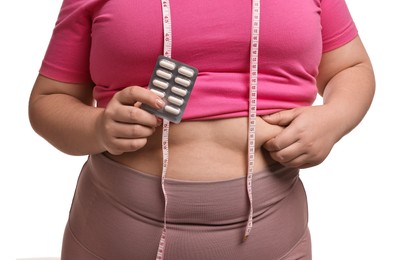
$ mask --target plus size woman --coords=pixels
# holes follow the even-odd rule
[[[253,154],[248,159],[249,111],[250,106],[249,83],[252,73],[252,2],[243,0],[171,1],[139,0],[64,0],[58,19],[30,98],[29,115],[34,130],[61,151],[71,155],[89,155],[79,177],[63,239],[62,260],[99,259],[224,259],[311,259],[311,241],[308,226],[307,202],[304,188],[299,176],[299,169],[315,166],[325,159],[337,141],[359,124],[370,106],[374,92],[374,79],[372,66],[344,0],[260,0],[260,30],[257,49],[258,53],[257,94],[254,104],[256,109]],[[165,101],[147,88],[157,57],[164,54],[165,31],[163,7],[170,7],[171,58],[198,68],[199,73],[181,122],[171,125],[168,134],[168,164],[163,178],[162,119],[141,108],[142,103],[158,109],[165,107]],[[249,163],[253,170],[250,196],[246,186]],[[250,208],[252,212],[251,230],[248,239],[244,239]],[[318,94],[323,97],[323,104],[314,106],[313,102]],[[164,252],[158,256],[164,228]],[[162,189],[163,180],[166,197]]]

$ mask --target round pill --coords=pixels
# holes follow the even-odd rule
[[[178,106],[182,106],[184,103],[184,99],[175,97],[173,96],[169,96],[168,99],[169,102]]]
[[[166,105],[168,106],[164,106],[166,107],[164,108],[166,112],[168,112],[174,115],[179,115],[180,113],[180,109],[178,108],[176,108],[172,106]]]
[[[188,90],[177,87],[172,87],[171,91],[176,94],[183,97],[187,95],[187,91]]]
[[[170,70],[174,70],[176,68],[176,64],[175,63],[165,59],[162,59],[159,63],[160,66]]]
[[[190,78],[194,76],[194,71],[191,69],[184,66],[181,66],[178,70],[179,73]]]

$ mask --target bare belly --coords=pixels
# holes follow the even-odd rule
[[[233,118],[231,119],[226,119],[203,121],[187,121],[177,125],[171,123],[169,133],[169,160],[167,178],[197,181],[214,181],[231,179],[246,176],[247,170],[247,129],[248,127],[246,118]],[[162,171],[161,127],[148,139],[146,146],[136,152],[126,153],[118,156],[105,154],[110,158],[129,167],[145,173],[160,176]],[[261,117],[257,117],[256,126],[256,133],[255,172],[262,170],[272,163],[266,152],[262,150],[262,145],[268,140],[280,133],[283,127],[267,124]]]

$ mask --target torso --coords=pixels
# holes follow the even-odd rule
[[[251,1],[212,1],[204,2],[194,1],[175,1],[170,5],[173,36],[172,58],[198,68],[199,74],[182,121],[179,125],[171,124],[169,136],[169,158],[167,178],[190,180],[217,181],[247,176],[247,123],[249,91],[249,70],[251,31]],[[268,1],[261,6],[261,21],[258,68],[257,114],[262,115],[296,107],[310,105],[316,97],[315,79],[322,49],[320,2],[310,0],[294,1]],[[90,71],[95,84],[94,95],[100,108],[106,106],[114,93],[129,85],[147,86],[157,56],[162,53],[163,32],[160,2],[143,0],[129,5],[124,1],[107,1],[98,8],[93,15]],[[161,128],[148,139],[147,145],[136,152],[115,156],[106,154],[110,158],[134,169],[154,175],[162,175],[162,161]],[[262,151],[262,145],[281,131],[281,127],[269,125],[258,116],[256,130],[255,172],[262,170],[272,163],[266,152]],[[157,14],[156,19],[148,19],[151,14]]]
[[[239,0],[213,0],[201,1],[170,1],[172,33],[172,58],[197,68],[200,72],[182,119],[191,120],[243,117],[248,115],[249,69],[252,18],[251,1]],[[258,65],[258,97],[257,110],[261,113],[272,113],[282,110],[311,105],[317,94],[315,81],[322,51],[321,18],[320,0],[296,0],[280,1],[273,0],[261,2],[259,54]],[[158,55],[162,55],[164,39],[161,2],[145,0],[130,1],[126,0],[108,1],[97,0],[91,1],[79,0],[86,3],[99,2],[92,15],[90,64],[91,79],[95,83],[94,94],[98,106],[105,107],[115,92],[132,85],[147,87],[152,72]]]
[[[238,118],[224,119],[204,121],[186,121],[179,124],[171,124],[169,134],[169,160],[167,178],[196,181],[215,181],[226,180],[246,176],[247,172],[247,118],[240,117]],[[138,151],[115,156],[117,155],[105,154],[110,158],[129,167],[145,173],[159,176],[162,172],[162,159],[161,128],[158,128],[154,134],[148,138],[147,145]],[[255,172],[265,169],[269,164],[274,163],[262,147],[265,142],[280,133],[282,127],[271,125],[267,123],[261,118],[257,116],[256,125],[256,133]]]

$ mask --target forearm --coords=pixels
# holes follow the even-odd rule
[[[73,155],[83,155],[103,152],[104,148],[99,141],[96,134],[97,124],[97,119],[102,111],[102,109],[93,107],[85,104],[74,97],[63,94],[52,94],[48,95],[43,95],[39,97],[34,101],[30,103],[30,119],[33,129],[40,135],[58,149],[65,153]]]
[[[335,75],[327,84],[322,94],[323,96],[323,102],[330,112],[330,118],[333,122],[336,128],[335,137],[338,140],[348,133],[358,125],[364,117],[370,107],[375,91],[375,82],[373,70],[370,62],[366,61],[345,69]]]

